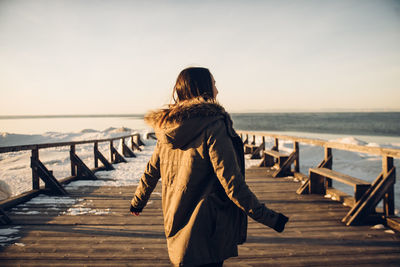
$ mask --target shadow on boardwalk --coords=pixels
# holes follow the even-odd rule
[[[46,207],[39,205],[31,207],[39,213],[27,215],[10,214],[15,224],[20,226],[18,243],[3,247],[0,253],[0,266],[84,266],[169,266],[169,262],[163,228],[161,209],[160,184],[152,196],[148,206],[139,217],[132,216],[127,209],[135,187],[89,187],[84,190],[70,190],[70,197],[80,199],[79,205],[84,208],[95,210],[110,210],[103,214],[90,214],[70,215],[48,210],[45,215]],[[297,195],[295,191],[299,185],[288,178],[268,178],[269,172],[264,169],[255,168],[247,170],[247,182],[256,195],[271,208],[289,215],[290,220],[284,233],[280,234],[249,219],[248,241],[239,248],[239,257],[227,260],[223,266],[335,266],[340,265],[357,266],[364,265],[387,266],[400,266],[400,236],[366,226],[346,227],[340,221],[349,209],[337,202],[314,195]]]

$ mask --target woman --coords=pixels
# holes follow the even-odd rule
[[[154,128],[158,140],[154,152],[141,179],[131,203],[131,213],[138,215],[145,206],[160,177],[162,177],[162,206],[164,218],[164,225],[170,259],[174,266],[222,266],[224,259],[238,255],[237,246],[245,241],[247,230],[247,216],[282,233],[288,218],[265,207],[250,190],[245,182],[244,171],[243,143],[232,127],[230,116],[216,100],[217,91],[214,79],[209,70],[204,68],[186,68],[179,74],[173,93],[174,104],[165,109],[151,112],[145,116],[145,121]]]

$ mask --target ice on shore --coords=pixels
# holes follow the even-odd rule
[[[368,144],[368,143],[358,139],[354,137],[342,137],[344,138],[340,138],[329,140],[330,142],[345,143],[343,144],[359,145],[364,146]]]
[[[21,152],[0,153],[0,200],[15,196],[32,189],[32,172],[30,166],[30,161],[31,151],[19,151]],[[67,133],[63,133],[47,132],[41,135],[29,135],[1,133],[0,138],[0,146],[5,146],[40,143],[49,143],[73,141],[100,139],[123,136],[134,133],[131,129],[124,127],[119,128],[109,128],[103,131],[99,131],[90,129],[86,129],[79,132]],[[54,176],[58,179],[62,179],[71,175],[71,171],[69,155],[69,146],[62,147],[43,149],[38,150],[40,159],[48,169],[53,171]],[[115,175],[127,179],[115,179],[114,185],[127,185],[137,183],[138,177],[131,174],[139,169],[141,173],[144,169],[143,162],[146,162],[151,146],[155,143],[151,140],[144,140],[150,147],[145,147],[145,153],[139,153],[143,156],[133,159],[137,163],[126,169],[119,169]],[[85,163],[90,168],[94,168],[93,144],[76,145],[76,153]],[[110,161],[109,142],[99,143],[99,151]],[[122,146],[120,139],[114,142],[114,147],[121,152]],[[109,173],[98,172],[99,178],[111,178]],[[142,130],[140,133],[143,139],[148,130]],[[129,146],[130,139],[126,142]],[[96,183],[101,184],[100,180]]]

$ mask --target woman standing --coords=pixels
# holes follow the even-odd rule
[[[158,140],[153,154],[141,179],[131,203],[131,213],[138,215],[145,206],[160,177],[162,177],[162,204],[165,232],[170,260],[175,266],[222,266],[224,260],[238,255],[237,245],[246,241],[247,225],[247,216],[282,233],[288,218],[265,207],[245,184],[243,145],[241,138],[235,133],[230,116],[216,100],[217,91],[213,76],[207,68],[186,68],[179,74],[173,93],[174,103],[167,108],[148,113],[144,120],[153,127]]]

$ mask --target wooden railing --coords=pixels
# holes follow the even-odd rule
[[[400,158],[400,149],[372,147],[320,140],[314,139],[261,132],[249,131],[237,131],[242,138],[245,148],[245,152],[253,154],[252,158],[263,158],[259,166],[275,166],[273,177],[292,175],[303,180],[303,184],[297,191],[298,194],[307,194],[318,193],[323,194],[328,193],[337,195],[336,199],[341,199],[352,208],[342,221],[348,225],[352,225],[360,223],[373,215],[379,215],[376,211],[376,207],[382,199],[384,205],[383,216],[388,223],[394,216],[394,184],[396,179],[395,174],[394,158]],[[333,158],[332,149],[336,149],[382,156],[382,170],[376,179],[365,188],[359,179],[333,171],[331,171]],[[300,156],[299,143],[307,144],[324,148],[324,157],[316,168],[310,168],[308,175],[300,173]],[[363,191],[355,192],[355,197],[348,198],[344,193],[332,188],[332,179],[349,184],[354,184],[359,183]],[[279,140],[287,140],[293,142],[293,151],[289,156],[279,152]],[[272,148],[266,150],[265,145],[265,137],[274,139]],[[261,144],[256,144],[256,136],[261,137]]]
[[[124,157],[136,157],[134,150],[141,150],[140,146],[144,145],[139,134],[133,134],[111,138],[79,141],[25,145],[0,147],[0,153],[5,153],[31,150],[30,165],[32,172],[32,190],[25,192],[18,196],[7,199],[0,202],[0,215],[5,216],[3,210],[11,208],[36,196],[41,193],[47,193],[63,195],[69,194],[62,185],[77,179],[97,179],[95,172],[99,170],[110,170],[114,169],[112,164],[126,161]],[[70,146],[71,177],[56,179],[53,174],[53,171],[48,169],[40,160],[39,153],[41,149],[61,147]],[[76,153],[76,145],[93,144],[94,162],[94,169],[90,169],[79,157]],[[99,143],[109,142],[110,162],[98,149]],[[113,143],[117,140],[121,140],[122,144],[122,155],[115,149]],[[129,137],[131,142],[131,147],[128,147],[124,141]],[[40,185],[40,179],[45,183],[44,187]],[[99,160],[103,164],[99,167]]]

